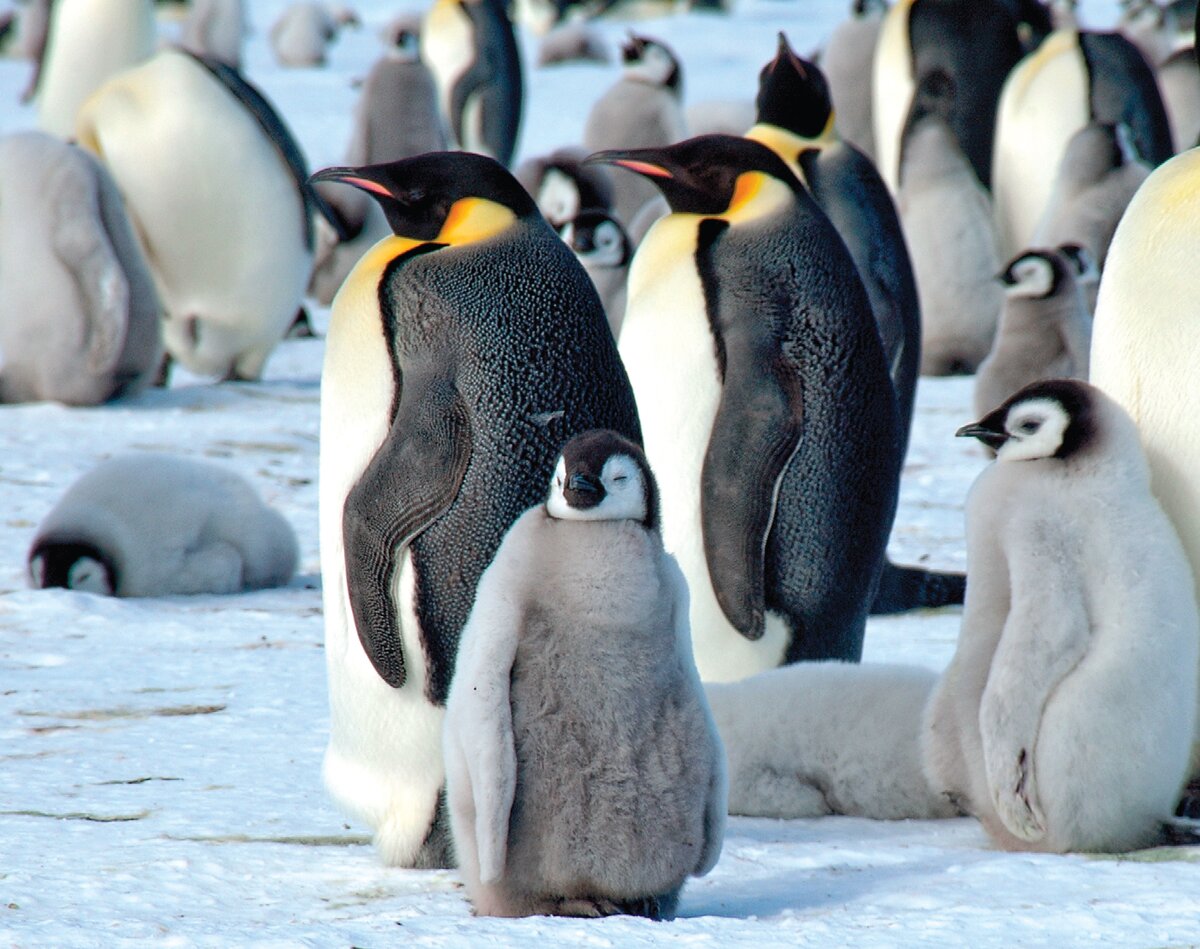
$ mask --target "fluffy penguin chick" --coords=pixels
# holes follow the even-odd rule
[[[221,466],[172,456],[147,453],[123,455],[106,461],[75,482],[40,525],[29,553],[29,572],[35,588],[64,587],[117,596],[147,596],[212,593],[221,594],[286,584],[295,571],[298,555],[295,534],[285,518],[267,506],[244,479]]]
[[[241,56],[247,30],[246,12],[243,0],[193,0],[190,11],[182,29],[180,45],[193,54],[209,56],[235,69],[241,69]]]
[[[978,368],[975,380],[974,404],[977,414],[982,416],[1027,384],[1041,379],[1060,378],[1087,379],[1092,319],[1074,275],[1074,266],[1062,253],[1051,250],[1030,250],[1019,256],[1007,266],[999,279],[1008,289],[992,350]]]
[[[583,211],[564,226],[561,232],[563,239],[573,250],[594,284],[604,306],[610,330],[615,339],[619,334],[625,310],[628,268],[632,254],[628,236],[617,220],[605,211]]]
[[[463,637],[445,712],[444,747],[451,826],[467,892],[480,916],[635,914],[670,919],[686,877],[708,873],[720,855],[726,809],[724,757],[691,654],[686,582],[659,535],[657,489],[641,449],[612,431],[596,430],[575,437],[562,449],[546,503],[530,509],[514,523],[481,579]]]
[[[341,6],[332,7],[320,2],[309,2],[292,3],[283,12],[270,29],[270,41],[277,62],[284,67],[312,67],[325,65],[327,48],[335,39],[341,28],[350,24],[359,25],[359,19],[353,11]]]
[[[925,819],[951,817],[958,813],[951,803],[931,790],[922,771],[920,748],[922,712],[938,678],[934,672],[916,667],[825,662],[801,663],[767,671],[734,683],[705,683],[705,690],[728,757],[730,814],[779,818],[805,818],[839,814],[882,819]]]
[[[997,460],[978,477],[967,500],[968,588],[957,650],[927,708],[923,757],[931,785],[980,818],[992,839],[1004,848],[1046,851],[1123,851],[1156,843],[1173,810],[1186,774],[1196,714],[1196,667],[1200,630],[1190,570],[1178,537],[1150,490],[1148,466],[1133,422],[1119,406],[1096,388],[1075,380],[1050,380],[1029,385],[987,416],[957,433],[978,438],[997,452]]]

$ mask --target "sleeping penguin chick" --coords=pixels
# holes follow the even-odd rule
[[[720,855],[726,809],[724,757],[691,654],[686,583],[672,556],[664,552],[659,531],[657,489],[642,450],[610,430],[593,430],[568,441],[556,466],[547,502],[529,510],[512,525],[481,581],[463,635],[446,709],[444,747],[450,820],[463,879],[477,915],[605,916],[619,913],[671,919],[686,877],[708,873]]]
[[[625,310],[628,268],[632,254],[629,238],[617,220],[603,210],[583,211],[561,229],[562,238],[573,250],[594,284],[604,306],[609,326],[614,338],[618,337]]]
[[[1196,713],[1196,668],[1200,632],[1191,573],[1178,536],[1150,491],[1149,469],[1134,423],[1112,399],[1085,382],[1053,379],[1027,386],[979,422],[956,433],[977,438],[997,451],[997,460],[976,479],[967,500],[968,585],[958,647],[926,710],[923,743],[925,771],[933,788],[978,817],[998,847],[1049,852],[1130,850],[1159,842],[1186,776]]]
[[[298,556],[296,538],[287,520],[263,502],[246,480],[221,466],[162,454],[142,453],[119,456],[104,462],[75,482],[39,526],[29,554],[29,573],[36,588],[62,587],[115,596],[153,596],[177,594],[223,594],[287,584],[295,570]]]
[[[1076,283],[1073,264],[1062,254],[1052,250],[1028,250],[1010,262],[998,279],[1007,287],[1005,302],[991,351],[978,368],[975,379],[974,400],[975,411],[981,416],[1027,384],[1041,379],[1060,378],[1087,379],[1091,336],[1091,318],[1082,294]]]

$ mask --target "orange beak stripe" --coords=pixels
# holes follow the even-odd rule
[[[388,189],[376,182],[371,180],[359,177],[346,177],[338,180],[340,180],[376,194],[391,197],[391,193]]]
[[[667,178],[673,178],[674,176],[669,170],[661,166],[646,162],[629,159],[617,159],[612,163],[640,174],[656,177]]]

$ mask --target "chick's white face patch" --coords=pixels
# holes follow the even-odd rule
[[[1052,398],[1037,398],[1014,404],[1009,410],[1005,420],[1005,430],[1009,437],[997,453],[997,460],[1008,461],[1031,460],[1052,457],[1062,445],[1066,430],[1070,423],[1070,418],[1063,406]]]
[[[617,454],[610,457],[603,466],[599,479],[605,497],[592,507],[582,508],[573,506],[568,502],[565,492],[571,483],[564,459],[560,457],[551,483],[547,506],[548,513],[553,517],[566,520],[616,520],[623,519],[644,520],[647,511],[646,488],[639,465],[629,455]]]

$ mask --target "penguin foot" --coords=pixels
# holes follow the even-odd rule
[[[930,571],[915,567],[900,566],[885,560],[878,589],[870,609],[871,615],[887,615],[922,608],[933,608],[951,605],[961,605],[965,599],[966,574]]]

